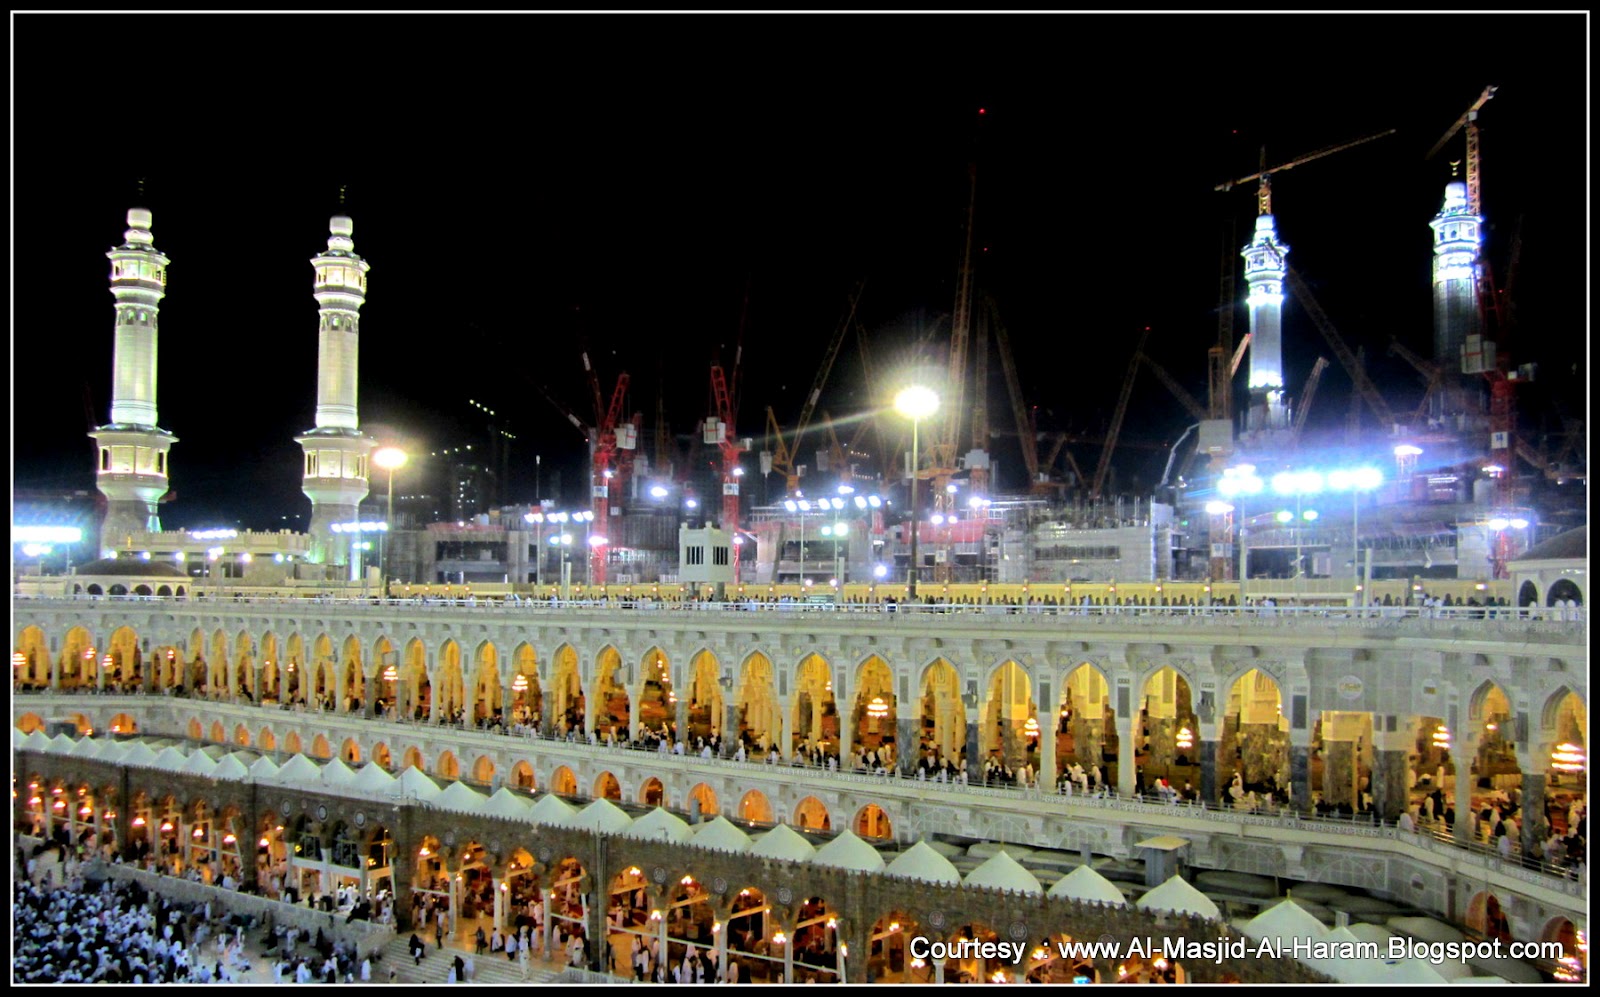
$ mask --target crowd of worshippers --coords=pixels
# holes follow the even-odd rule
[[[86,882],[73,867],[65,884],[35,883],[25,875],[20,853],[14,875],[14,979],[26,983],[227,983],[244,981],[252,970],[244,954],[244,932],[253,926],[249,918],[213,911],[210,903],[184,903],[153,896],[136,883]]]

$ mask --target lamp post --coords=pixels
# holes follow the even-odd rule
[[[394,447],[383,447],[374,452],[372,459],[375,464],[388,472],[386,519],[389,528],[393,529],[393,480],[395,471],[406,463],[408,456],[404,451]],[[387,549],[386,530],[384,535],[380,536],[380,560],[383,596],[387,600],[388,594],[389,565],[387,559]]]
[[[918,532],[917,528],[918,506],[917,486],[919,470],[918,439],[920,421],[936,412],[939,402],[938,395],[931,389],[921,386],[910,386],[901,390],[895,397],[894,406],[899,413],[912,420],[912,452],[910,510],[911,535],[910,540],[910,562],[908,572],[908,597],[914,601],[917,595],[918,565]]]
[[[1239,580],[1240,584],[1240,599],[1244,598],[1248,580],[1248,520],[1244,508],[1244,497],[1261,493],[1263,482],[1256,474],[1254,465],[1243,464],[1224,469],[1223,479],[1218,483],[1218,491],[1225,496],[1234,500],[1238,507],[1238,531],[1240,550]]]
[[[1370,578],[1363,578],[1361,570],[1361,550],[1359,542],[1359,499],[1361,491],[1374,491],[1383,484],[1383,474],[1377,469],[1369,466],[1347,470],[1337,470],[1329,473],[1327,480],[1330,487],[1336,491],[1349,489],[1352,495],[1352,570],[1358,592],[1357,605],[1364,606],[1368,604],[1367,590],[1370,585]]]

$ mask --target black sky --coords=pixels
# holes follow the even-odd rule
[[[1521,218],[1518,361],[1540,361],[1541,383],[1521,400],[1535,428],[1557,402],[1575,416],[1587,406],[1588,24],[1584,15],[874,17],[20,16],[13,18],[13,445],[17,488],[93,488],[84,386],[97,423],[108,420],[112,335],[105,250],[121,241],[126,208],[141,201],[155,212],[155,244],[173,260],[161,316],[160,412],[177,443],[165,526],[271,526],[310,507],[299,491],[296,434],[313,424],[317,320],[309,267],[345,183],[357,250],[373,265],[362,325],[360,418],[374,435],[389,428],[433,448],[473,440],[468,397],[503,412],[519,437],[509,499],[532,499],[532,453],[567,471],[567,502],[578,502],[582,440],[532,387],[541,382],[587,415],[578,344],[586,337],[607,387],[620,369],[633,374],[630,408],[652,415],[660,388],[678,433],[708,413],[708,362],[730,357],[748,282],[741,433],[760,436],[765,404],[793,420],[852,284],[867,279],[861,314],[884,366],[952,307],[970,159],[978,161],[979,281],[998,301],[1043,425],[1093,431],[1106,423],[1138,329],[1152,326],[1151,352],[1203,400],[1224,221],[1237,220],[1242,244],[1255,208],[1251,188],[1216,194],[1215,183],[1254,170],[1261,143],[1271,163],[1392,127],[1397,135],[1283,174],[1274,187],[1280,234],[1331,316],[1403,408],[1421,396],[1417,378],[1384,351],[1390,336],[1431,352],[1430,231],[1455,150],[1426,163],[1422,155],[1488,83],[1501,87],[1481,117],[1490,260],[1502,268]],[[1138,386],[1124,438],[1171,442],[1191,420],[1148,376]],[[1327,345],[1291,305],[1284,334],[1289,383],[1297,386]],[[838,417],[868,404],[853,349],[837,365],[824,404]],[[1349,388],[1337,364],[1324,379],[1312,424],[1342,425]],[[1159,477],[1163,453],[1128,448],[1118,455],[1122,473]],[[991,424],[1011,426],[998,364],[992,363]],[[997,443],[1015,486],[1018,461]]]

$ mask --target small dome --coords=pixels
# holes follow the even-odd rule
[[[153,214],[148,208],[134,207],[127,212],[126,221],[130,228],[141,229],[150,229],[153,222]]]
[[[329,225],[330,234],[348,237],[353,234],[353,221],[350,217],[341,215],[331,217]]]
[[[146,560],[130,558],[108,558],[94,561],[73,569],[76,576],[121,577],[150,577],[187,579],[189,577],[185,571],[166,561]]]
[[[1467,185],[1460,181],[1454,181],[1446,185],[1445,192],[1444,205],[1446,209],[1453,207],[1464,207],[1467,203]]]
[[[1257,215],[1255,226],[1256,233],[1260,234],[1264,233],[1270,235],[1275,234],[1275,219],[1273,215],[1269,214]]]

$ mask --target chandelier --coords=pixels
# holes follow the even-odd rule
[[[873,719],[883,719],[887,717],[889,713],[889,707],[882,697],[874,697],[869,703],[866,709],[867,716]]]
[[[1564,742],[1556,747],[1551,755],[1552,763],[1551,767],[1560,772],[1567,773],[1580,773],[1586,770],[1586,757],[1582,747],[1569,742]]]
[[[526,676],[520,673],[515,676],[512,685],[513,692],[522,692],[526,690],[529,684]]]
[[[1180,749],[1187,750],[1193,747],[1193,732],[1186,724],[1178,732],[1176,738],[1176,746]]]
[[[1451,736],[1446,725],[1440,724],[1436,728],[1432,736],[1433,745],[1438,748],[1447,750],[1451,745]]]
[[[1039,726],[1036,718],[1030,716],[1023,726],[1023,731],[1025,736],[1031,738],[1035,738],[1039,736]]]

